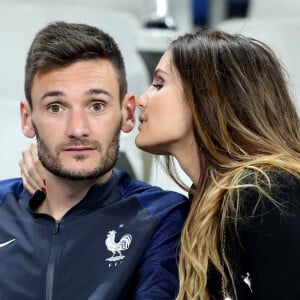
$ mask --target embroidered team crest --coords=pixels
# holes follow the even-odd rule
[[[112,256],[104,260],[111,262],[115,262],[115,266],[125,258],[125,255],[122,254],[122,251],[128,250],[132,241],[132,237],[130,234],[126,234],[122,236],[120,240],[116,242],[115,238],[117,233],[115,230],[112,230],[107,233],[107,237],[105,241],[105,245],[106,245],[108,251],[112,252]],[[109,267],[112,266],[110,262]]]

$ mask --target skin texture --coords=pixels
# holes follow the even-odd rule
[[[200,171],[198,166],[200,157],[198,148],[195,141],[192,128],[191,114],[185,102],[183,94],[181,81],[173,65],[172,58],[168,50],[162,57],[156,69],[154,76],[152,85],[141,95],[137,102],[140,112],[140,117],[139,132],[136,138],[136,145],[141,149],[154,154],[170,154],[175,156],[179,162],[182,168],[190,177],[195,183],[198,180]],[[42,169],[36,155],[36,150],[33,144],[29,150],[24,150],[20,164],[23,180],[26,187],[29,191],[33,192],[37,189],[41,189],[44,185],[41,179]]]
[[[138,99],[137,104],[141,112],[139,119],[140,120],[139,131],[135,141],[137,146],[141,149],[154,154],[167,154],[175,156],[184,170],[188,173],[191,178],[195,177],[195,182],[199,175],[199,171],[195,164],[199,159],[199,154],[197,145],[196,145],[192,127],[191,113],[185,102],[182,89],[182,84],[180,78],[173,65],[171,53],[168,50],[162,57],[155,70],[152,84]]]
[[[131,95],[127,95],[121,105],[119,97],[119,87],[115,71],[110,62],[104,59],[98,59],[77,62],[66,67],[54,69],[35,75],[32,90],[32,109],[25,100],[21,104],[22,129],[25,135],[30,138],[37,137],[38,153],[43,165],[47,170],[47,187],[52,182],[57,191],[57,184],[61,184],[62,179],[68,180],[69,191],[78,190],[80,186],[87,186],[88,179],[90,184],[107,180],[111,174],[111,170],[118,153],[118,140],[121,127],[124,132],[130,132],[134,125],[134,112],[135,106],[134,99]],[[86,190],[81,188],[81,193],[85,194]],[[76,180],[73,184],[69,179]]]
[[[82,179],[86,176],[97,177],[106,173],[101,170],[110,170],[117,156],[119,128],[122,118],[118,96],[118,85],[113,68],[108,61],[98,60],[96,64],[92,62],[79,62],[63,69],[56,69],[44,74],[40,74],[35,77],[32,91],[33,105],[32,113],[28,110],[28,105],[24,104],[23,109],[31,114],[31,135],[33,129],[38,139],[39,155],[43,164],[47,169],[56,170],[56,173],[62,173],[66,176]],[[24,124],[30,121],[25,117]]]

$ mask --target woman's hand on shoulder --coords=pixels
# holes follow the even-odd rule
[[[46,194],[46,188],[45,171],[38,157],[37,150],[37,144],[33,142],[28,149],[22,150],[22,157],[19,162],[23,184],[26,190],[31,194],[35,193],[38,190],[42,190]]]

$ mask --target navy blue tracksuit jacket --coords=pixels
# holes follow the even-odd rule
[[[188,209],[188,202],[183,196],[173,192],[167,192],[134,179],[122,171],[114,169],[112,177],[105,183],[94,185],[82,201],[74,207],[58,222],[48,215],[36,213],[35,209],[44,199],[43,192],[37,191],[32,197],[25,191],[20,178],[0,181],[0,300],[69,300],[158,299],[174,299],[178,288],[177,259],[180,234]]]

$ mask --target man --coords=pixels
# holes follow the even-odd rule
[[[0,182],[0,258],[0,299],[81,299],[174,299],[178,283],[176,262],[180,233],[188,208],[185,198],[178,194],[164,191],[135,180],[124,172],[113,168],[118,155],[120,130],[130,132],[134,125],[135,99],[126,93],[127,88],[124,64],[120,51],[112,38],[98,29],[87,25],[56,22],[38,32],[28,52],[25,73],[25,92],[27,100],[21,103],[22,130],[28,138],[36,137],[39,159],[46,170],[45,179],[47,191],[38,191],[32,196],[24,189],[21,179],[11,179]]]

